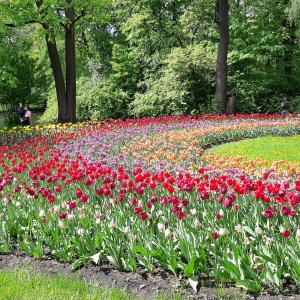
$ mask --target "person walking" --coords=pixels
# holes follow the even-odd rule
[[[24,121],[26,123],[25,120],[26,122],[25,114],[26,112],[22,104],[23,103],[19,103],[18,110],[17,109],[20,119],[22,127],[23,126],[27,125],[25,124],[24,125]]]
[[[286,116],[284,115],[289,114],[289,110],[290,104],[287,97],[285,97],[287,96],[283,97],[281,104],[282,112],[281,110],[281,115]]]

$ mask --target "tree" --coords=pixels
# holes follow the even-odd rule
[[[5,14],[6,21],[11,21],[5,25],[12,27],[18,27],[33,23],[37,23],[41,24],[46,41],[49,56],[53,73],[58,103],[58,122],[63,123],[69,122],[76,123],[76,67],[75,24],[89,13],[97,18],[101,15],[100,11],[109,5],[109,1],[105,1],[98,0],[90,1],[84,0],[80,1],[66,0],[50,1],[37,0],[39,1],[27,0],[21,0],[13,2],[6,0],[0,2],[0,11]],[[63,29],[65,45],[65,65],[63,66],[57,45],[56,40],[62,33],[60,29]],[[89,22],[93,21],[90,17]],[[21,13],[15,13],[16,11]]]
[[[285,34],[283,38],[284,52],[285,69],[285,73],[288,79],[288,81],[290,81],[290,77],[292,74],[292,68],[293,48],[295,41],[296,25],[295,20],[290,21],[289,23],[288,17],[289,16],[285,14],[283,18],[282,24],[284,28],[284,32]],[[284,5],[289,5],[290,0],[284,0]]]
[[[27,106],[41,106],[43,105],[49,79],[45,70],[45,55],[43,55],[43,51],[38,46],[33,44],[32,36],[34,31],[33,26],[29,26],[26,30],[6,30],[5,32],[1,32],[0,39],[0,94],[1,96],[0,101],[2,106],[7,110],[15,109],[20,101]],[[38,51],[39,55],[35,55]]]
[[[275,112],[280,110],[280,100],[286,93],[291,100],[294,95],[298,95],[300,81],[299,78],[299,48],[297,44],[297,37],[291,39],[293,31],[292,20],[287,25],[285,20],[289,5],[282,0],[274,1],[266,0],[253,3],[253,0],[233,1],[230,6],[230,42],[228,56],[228,90],[237,87],[239,94],[239,98],[237,104],[237,110],[245,112]],[[288,38],[289,41],[296,41],[288,44],[284,40]]]
[[[123,34],[125,43],[116,49],[125,49],[122,53],[128,53],[130,68],[126,65],[126,59],[117,60],[118,69],[127,71],[118,72],[119,78],[123,78],[118,86],[122,86],[130,80],[131,85],[129,95],[134,95],[129,104],[130,112],[136,115],[146,115],[178,113],[205,112],[210,106],[209,101],[214,90],[211,79],[215,80],[215,74],[211,72],[211,64],[203,64],[216,54],[216,41],[214,36],[212,41],[212,31],[215,31],[213,16],[215,0],[178,1],[148,0],[143,1],[133,0],[118,0],[115,10],[117,28]],[[115,73],[111,76],[116,78]],[[138,67],[133,69],[133,65]]]
[[[291,6],[289,12],[289,16],[291,20],[297,19],[297,21],[300,17],[300,0],[291,0]]]
[[[228,0],[217,0],[216,5],[216,21],[218,24],[220,38],[219,41],[217,58],[216,71],[216,96],[219,100],[220,108],[220,113],[225,113],[226,109],[227,95],[227,74],[228,70],[227,65],[227,60],[229,44],[229,5]]]
[[[46,32],[46,41],[50,60],[55,82],[58,105],[58,121],[62,123],[70,122],[75,123],[76,121],[76,71],[75,48],[75,12],[74,7],[71,6],[72,0],[66,0],[66,6],[61,13],[64,13],[66,19],[61,24],[65,31],[65,80],[55,39],[51,34],[52,27],[42,19],[41,23]],[[43,7],[44,1],[41,0],[36,2],[36,6],[42,16],[47,14],[47,10]],[[77,18],[81,17],[83,14],[82,12]]]

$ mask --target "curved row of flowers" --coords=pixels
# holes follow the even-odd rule
[[[266,135],[291,135],[300,133],[300,121],[297,117],[288,119],[273,115],[263,115],[228,117],[214,115],[190,116],[131,119],[125,121],[117,120],[21,130],[1,134],[0,183],[0,251],[5,251],[16,246],[38,258],[50,253],[55,258],[73,262],[75,268],[90,259],[99,264],[108,259],[117,269],[136,271],[139,264],[152,272],[157,265],[177,275],[184,274],[195,289],[202,275],[213,276],[216,281],[233,282],[252,291],[260,291],[268,279],[280,290],[283,278],[288,278],[300,286],[300,233],[299,214],[300,192],[300,164],[284,162],[284,169],[278,164],[251,163],[246,168],[239,159],[233,159],[228,163],[203,152],[203,147],[222,141]]]

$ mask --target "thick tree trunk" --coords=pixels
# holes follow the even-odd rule
[[[65,85],[63,73],[59,56],[56,43],[54,42],[49,41],[48,35],[46,38],[47,47],[53,73],[54,78],[57,97],[58,103],[58,121],[62,123],[64,123],[68,122],[65,117],[65,113],[67,110],[67,103],[66,98]]]
[[[73,8],[67,8],[65,13],[70,25],[64,25],[65,31],[65,58],[66,64],[65,68],[66,82],[65,81],[61,63],[58,52],[56,43],[49,38],[49,32],[46,36],[47,47],[53,73],[58,103],[58,123],[65,123],[69,122],[76,123],[76,76],[75,43],[75,13]],[[35,2],[38,8],[42,7],[43,2],[42,0]],[[45,23],[43,25],[44,29],[49,30],[49,25]],[[73,0],[66,0],[67,4],[71,4]]]
[[[76,50],[75,43],[75,25],[74,21],[75,19],[75,15],[74,8],[67,8],[66,11],[66,16],[68,19],[70,24],[66,30],[65,37],[65,44],[66,50],[65,54],[66,66],[66,97],[67,109],[66,114],[68,121],[73,122],[71,123],[76,123],[76,57],[75,48]],[[66,0],[70,4],[73,0]]]
[[[227,92],[226,94],[227,86],[227,59],[229,43],[229,5],[228,0],[217,0],[216,5],[216,21],[218,22],[219,32],[220,37],[219,42],[217,59],[216,70],[216,96],[219,100],[219,107],[220,113],[226,113]]]

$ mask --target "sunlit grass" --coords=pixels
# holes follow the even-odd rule
[[[207,150],[208,152],[212,152],[219,155],[226,154],[233,157],[242,156],[246,157],[250,160],[254,160],[258,158],[272,162],[283,160],[290,162],[300,162],[300,135],[290,137],[277,137],[271,136],[244,140],[237,142],[228,143],[216,146]]]
[[[113,288],[104,287],[92,282],[87,282],[82,279],[64,275],[59,275],[45,276],[40,271],[27,268],[22,269],[18,268],[19,269],[0,271],[0,300],[14,299],[15,300],[50,300],[54,299],[91,300],[99,300],[103,299],[108,300],[142,300],[147,298],[145,297],[135,296],[124,290]],[[159,295],[154,299],[159,300],[165,300],[171,298],[164,295]],[[181,299],[179,294],[174,294],[171,300]]]

